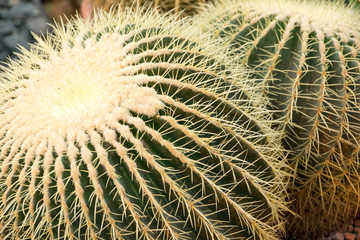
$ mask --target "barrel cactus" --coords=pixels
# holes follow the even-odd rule
[[[199,4],[208,2],[210,0],[135,0],[137,1],[131,0],[93,0],[94,6],[96,8],[100,8],[108,10],[112,7],[120,6],[123,8],[129,6],[135,7],[138,6],[147,5],[158,9],[164,12],[172,11],[173,13],[177,13],[181,11],[183,16],[188,15],[192,15],[197,12]]]
[[[286,208],[284,202],[283,163],[278,160],[281,155],[281,145],[276,134],[269,126],[269,112],[250,100],[251,86],[236,84],[234,80],[243,76],[240,69],[232,65],[226,55],[217,50],[218,45],[191,36],[191,31],[184,24],[148,11],[120,11],[108,13],[99,12],[90,23],[77,19],[68,23],[66,27],[57,27],[47,40],[41,40],[28,51],[24,50],[19,60],[10,64],[1,76],[0,95],[0,232],[2,239],[250,239],[277,239],[282,227],[282,213]]]
[[[360,9],[360,0],[349,0],[344,2],[346,3],[353,7],[359,11]]]
[[[353,217],[358,213],[360,189],[359,172],[360,109],[359,105],[360,83],[360,13],[350,7],[346,7],[342,2],[319,1],[273,0],[237,1],[231,0],[219,3],[214,6],[205,7],[204,12],[194,20],[231,48],[238,61],[256,71],[252,76],[258,83],[259,94],[268,96],[270,100],[269,108],[274,112],[276,121],[272,126],[284,132],[283,145],[290,151],[288,160],[296,175],[290,191],[293,203],[293,209],[304,221],[294,218],[291,224],[297,232],[305,231],[309,234],[328,229],[334,224],[347,218]]]

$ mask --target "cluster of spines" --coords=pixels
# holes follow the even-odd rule
[[[206,55],[214,47],[197,44],[180,36],[185,35],[181,24],[147,13],[119,11],[116,15],[99,13],[91,24],[77,20],[68,24],[66,28],[56,29],[47,42],[40,41],[30,52],[24,51],[18,62],[13,62],[3,75],[2,98],[0,108],[0,153],[1,175],[0,231],[2,239],[224,239],[277,239],[282,217],[284,186],[282,179],[284,165],[279,161],[281,149],[276,140],[277,136],[267,125],[267,111],[254,105],[240,84],[235,84],[236,69],[229,70],[215,58]],[[94,102],[93,86],[88,83],[97,85],[102,102]],[[50,105],[37,106],[39,96],[51,101]],[[101,73],[88,79],[81,78],[97,71]],[[30,92],[35,86],[47,86],[35,92]],[[59,116],[51,110],[55,107],[65,116]],[[78,82],[85,85],[82,90],[76,87]],[[88,101],[94,104],[93,109],[86,105]],[[67,69],[69,73],[53,72]],[[65,67],[54,66],[63,63]],[[253,117],[260,115],[265,119]],[[64,122],[52,122],[59,119]],[[114,98],[108,103],[110,96]]]
[[[119,7],[123,8],[128,7],[138,7],[149,6],[159,10],[163,12],[172,12],[176,14],[181,12],[181,16],[192,15],[197,12],[197,8],[203,3],[205,3],[209,0],[139,0],[135,1],[127,0],[94,0],[94,8],[101,8],[107,10],[107,11],[111,9],[111,7]]]
[[[293,194],[294,210],[302,217],[303,222],[296,219],[292,222],[297,230],[312,233],[328,229],[340,220],[356,216],[358,207],[360,189],[359,180],[359,155],[360,126],[359,117],[360,61],[359,57],[360,35],[358,24],[360,17],[353,9],[342,7],[339,3],[287,1],[278,0],[269,2],[261,1],[227,1],[204,12],[204,16],[215,11],[219,13],[212,20],[212,31],[232,48],[239,60],[254,70],[252,77],[259,82],[259,93],[267,95],[270,99],[269,108],[273,110],[275,118],[274,127],[284,130],[283,144],[289,151],[288,159],[296,174],[291,192]]]

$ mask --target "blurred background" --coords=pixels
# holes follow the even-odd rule
[[[4,65],[6,60],[9,58],[16,58],[16,54],[20,45],[28,49],[30,43],[35,42],[31,32],[41,36],[51,29],[50,28],[49,24],[54,24],[53,20],[59,21],[62,16],[70,17],[80,10],[81,0],[0,0],[0,65]]]

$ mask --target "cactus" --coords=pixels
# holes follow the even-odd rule
[[[116,6],[120,5],[122,7],[131,6],[135,6],[150,5],[164,12],[172,11],[175,13],[182,11],[182,15],[192,15],[197,12],[197,9],[199,4],[208,2],[210,0],[135,0],[137,1],[129,0],[93,0],[94,3],[94,7],[102,8],[108,11],[112,6]]]
[[[117,10],[117,12],[95,14],[93,22],[74,19],[64,27],[59,26],[43,42],[40,38],[30,51],[23,50],[20,60],[9,65],[1,76],[0,95],[0,232],[2,239],[227,239],[277,239],[282,227],[284,205],[283,163],[278,160],[281,155],[281,143],[269,124],[268,111],[250,99],[251,86],[236,84],[234,79],[243,77],[242,70],[232,64],[222,51],[216,51],[218,44],[204,41],[207,37],[195,36],[183,22],[176,22],[173,17],[166,18],[149,11],[139,10],[134,12]]]
[[[350,0],[348,4],[352,7],[354,8],[358,11],[360,11],[360,0]]]
[[[353,9],[339,2],[282,0],[228,1],[204,8],[201,16],[195,18],[195,24],[201,25],[203,29],[211,31],[214,37],[219,39],[232,50],[238,61],[256,71],[252,76],[258,84],[258,92],[271,98],[269,107],[275,114],[273,127],[284,132],[283,145],[290,151],[288,160],[296,176],[289,190],[293,204],[292,208],[302,219],[293,218],[290,224],[295,233],[305,231],[308,235],[330,229],[333,224],[355,216],[358,211],[360,198],[359,163],[360,117],[359,97],[360,91],[360,14]]]

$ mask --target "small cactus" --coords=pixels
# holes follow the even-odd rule
[[[201,23],[203,28],[209,30],[231,48],[238,60],[256,71],[252,76],[259,84],[259,92],[270,98],[269,108],[273,110],[278,124],[274,122],[273,127],[284,130],[283,144],[289,152],[289,162],[296,174],[291,191],[294,211],[304,220],[294,219],[291,223],[296,231],[312,233],[329,229],[333,224],[356,215],[358,210],[360,198],[359,164],[360,116],[359,98],[360,90],[360,14],[351,7],[347,7],[340,2],[300,0],[248,0],[240,1],[228,0],[206,8],[200,17],[195,18],[196,24]]]
[[[99,12],[90,23],[77,19],[68,23],[66,27],[57,27],[45,41],[40,40],[29,52],[24,49],[19,61],[11,63],[0,77],[0,232],[2,239],[190,239],[277,239],[282,227],[282,211],[286,209],[284,202],[283,163],[279,161],[281,149],[277,134],[269,127],[268,112],[246,96],[252,90],[244,84],[236,84],[234,79],[242,77],[241,70],[232,65],[224,53],[217,54],[217,44],[190,37],[192,31],[172,18],[161,17],[151,11],[119,11],[109,13]]]

